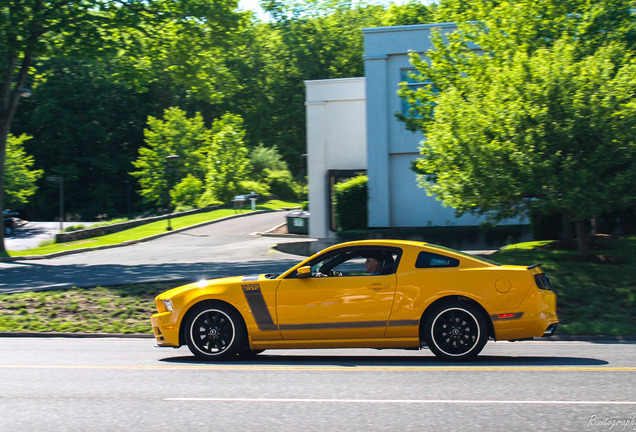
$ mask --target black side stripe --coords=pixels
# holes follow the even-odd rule
[[[283,325],[279,326],[281,330],[311,330],[334,329],[370,328],[386,327],[387,323],[386,321],[368,321],[366,322],[352,322],[330,323],[293,324]]]
[[[395,320],[389,322],[389,327],[399,327],[418,326],[420,321],[416,320]]]
[[[326,323],[298,324],[281,325],[279,329],[288,331],[297,330],[314,330],[337,329],[369,328],[387,327],[387,321],[360,321],[356,322]],[[398,320],[394,321],[388,322],[388,327],[415,326],[420,325],[418,320]]]
[[[247,301],[258,327],[262,331],[277,331],[278,327],[274,324],[264,299],[259,284],[243,284],[242,287]]]

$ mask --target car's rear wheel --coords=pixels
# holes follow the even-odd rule
[[[487,327],[484,319],[478,308],[467,302],[454,301],[445,303],[435,307],[428,316],[425,328],[425,339],[428,346],[437,357],[447,361],[464,361],[472,359],[478,355],[486,344],[488,337]]]
[[[243,345],[245,334],[242,318],[235,310],[225,304],[205,304],[197,307],[190,315],[186,323],[185,334],[187,346],[194,355],[202,359],[216,361],[224,360],[234,356]]]

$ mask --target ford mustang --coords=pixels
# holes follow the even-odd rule
[[[557,327],[556,298],[548,277],[538,264],[527,267],[504,265],[436,245],[407,241],[385,240],[367,240],[338,244],[313,255],[281,274],[263,274],[202,281],[172,289],[156,297],[157,313],[150,318],[158,346],[173,347],[187,346],[195,356],[207,360],[224,360],[241,355],[256,354],[266,349],[313,348],[392,348],[415,349],[427,347],[439,358],[450,361],[465,361],[477,356],[489,340],[519,340],[552,335]]]

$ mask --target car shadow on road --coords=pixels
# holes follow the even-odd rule
[[[481,368],[490,366],[497,367],[542,366],[546,367],[555,366],[563,367],[590,366],[600,366],[609,364],[609,362],[600,359],[579,357],[529,356],[480,356],[470,362],[442,362],[430,353],[423,353],[419,355],[402,355],[398,356],[382,355],[372,355],[366,356],[354,355],[350,356],[340,355],[335,356],[315,355],[281,355],[264,353],[247,359],[239,358],[222,362],[208,362],[200,360],[193,356],[184,356],[164,358],[160,362],[197,365],[259,366],[316,367],[421,367],[435,366],[442,367],[472,367]]]

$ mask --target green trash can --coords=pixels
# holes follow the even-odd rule
[[[287,226],[289,234],[308,234],[309,230],[309,222],[310,212],[301,210],[297,210],[292,212],[291,212],[286,216],[287,220]]]

